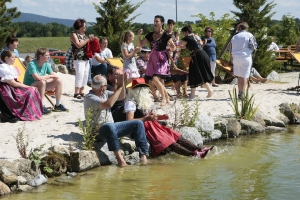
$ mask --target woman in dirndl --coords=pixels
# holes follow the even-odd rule
[[[0,64],[0,109],[2,117],[1,118],[1,122],[9,122],[14,123],[20,120],[27,121],[31,121],[39,119],[42,117],[43,109],[42,102],[39,91],[35,87],[29,86],[19,82],[17,79],[19,75],[17,71],[13,65],[15,58],[14,52],[8,50],[4,50],[1,55],[1,59],[4,63]]]

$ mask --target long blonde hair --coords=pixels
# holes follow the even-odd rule
[[[151,93],[150,95],[149,88],[147,87],[138,87],[128,90],[127,101],[132,101],[136,103],[138,108],[144,111],[148,111],[152,108],[154,103],[153,104],[153,100],[151,97]]]
[[[120,45],[124,44],[128,45],[127,40],[128,40],[128,36],[131,35],[134,37],[134,33],[132,31],[128,30],[126,30],[122,36],[120,41]]]

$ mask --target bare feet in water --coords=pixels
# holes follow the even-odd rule
[[[147,159],[146,155],[142,155],[140,158],[140,163],[143,164],[147,164]]]

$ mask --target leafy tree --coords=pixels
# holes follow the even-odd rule
[[[127,0],[111,0],[104,2],[100,2],[100,7],[94,3],[93,4],[96,10],[101,16],[96,18],[97,23],[94,27],[99,36],[108,38],[109,44],[109,48],[113,51],[114,56],[118,56],[121,52],[120,47],[120,39],[125,30],[130,29],[132,22],[138,15],[136,15],[128,19],[129,17],[145,0],[143,0],[139,3],[135,5],[130,4]]]
[[[258,44],[258,48],[256,52],[254,57],[253,66],[264,76],[271,72],[278,65],[274,62],[274,58],[272,56],[272,52],[267,51],[270,41],[268,37],[266,37],[268,32],[267,25],[270,23],[272,16],[276,13],[271,10],[277,5],[272,1],[266,4],[267,0],[233,0],[233,4],[240,10],[240,12],[230,11],[241,20],[248,23],[249,27],[249,31],[254,35]]]
[[[282,20],[282,27],[279,33],[279,37],[278,38],[280,43],[287,45],[289,45],[296,44],[297,40],[298,40],[296,32],[297,31],[296,26],[296,22],[293,16],[290,15],[290,13],[286,14],[288,15],[283,15]]]
[[[14,25],[11,21],[12,19],[17,18],[21,15],[21,12],[17,10],[17,8],[16,7],[12,8],[8,8],[6,7],[6,3],[11,3],[12,0],[1,0],[0,3],[0,47],[4,47],[6,44],[6,39],[9,35],[14,34],[18,31],[18,26]]]

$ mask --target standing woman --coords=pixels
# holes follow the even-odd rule
[[[73,26],[75,30],[70,36],[71,43],[73,55],[73,64],[76,72],[75,79],[75,87],[74,98],[80,99],[85,96],[84,95],[84,86],[87,85],[89,69],[90,68],[89,59],[86,54],[86,44],[95,37],[93,36],[95,35],[90,35],[89,34],[88,39],[85,34],[86,28],[86,21],[83,19],[78,18],[74,23]]]
[[[163,30],[164,26],[164,17],[160,15],[156,15],[154,18],[154,25],[155,31],[148,33],[142,41],[141,38],[141,34],[144,32],[141,28],[138,32],[138,46],[144,46],[149,42],[152,50],[149,56],[149,60],[147,64],[147,68],[145,74],[145,78],[153,81],[153,83],[159,91],[161,95],[162,99],[161,104],[163,106],[170,102],[168,94],[164,85],[164,80],[166,77],[170,77],[170,67],[168,54],[166,51],[166,47],[169,46],[171,51],[174,51],[176,47],[172,40],[172,37],[168,33]]]
[[[191,93],[189,97],[191,99],[195,98],[195,93],[196,87],[201,85],[205,88],[207,89],[208,93],[207,98],[211,97],[213,95],[213,91],[209,83],[213,80],[214,77],[211,71],[210,66],[210,62],[209,58],[205,52],[200,44],[198,44],[196,36],[192,33],[192,27],[188,25],[182,28],[181,31],[184,37],[179,43],[179,47],[182,48],[187,48],[190,52],[191,50],[191,54],[190,54],[192,59],[190,63],[189,70],[189,79],[188,84],[191,88]]]
[[[209,57],[210,59],[210,63],[211,71],[214,77],[215,77],[216,62],[216,43],[214,38],[212,37],[213,33],[213,29],[210,27],[206,27],[205,30],[205,35],[206,36],[202,37],[203,45],[203,49]],[[214,87],[218,87],[218,86],[215,82],[215,78],[212,81],[212,86]]]

